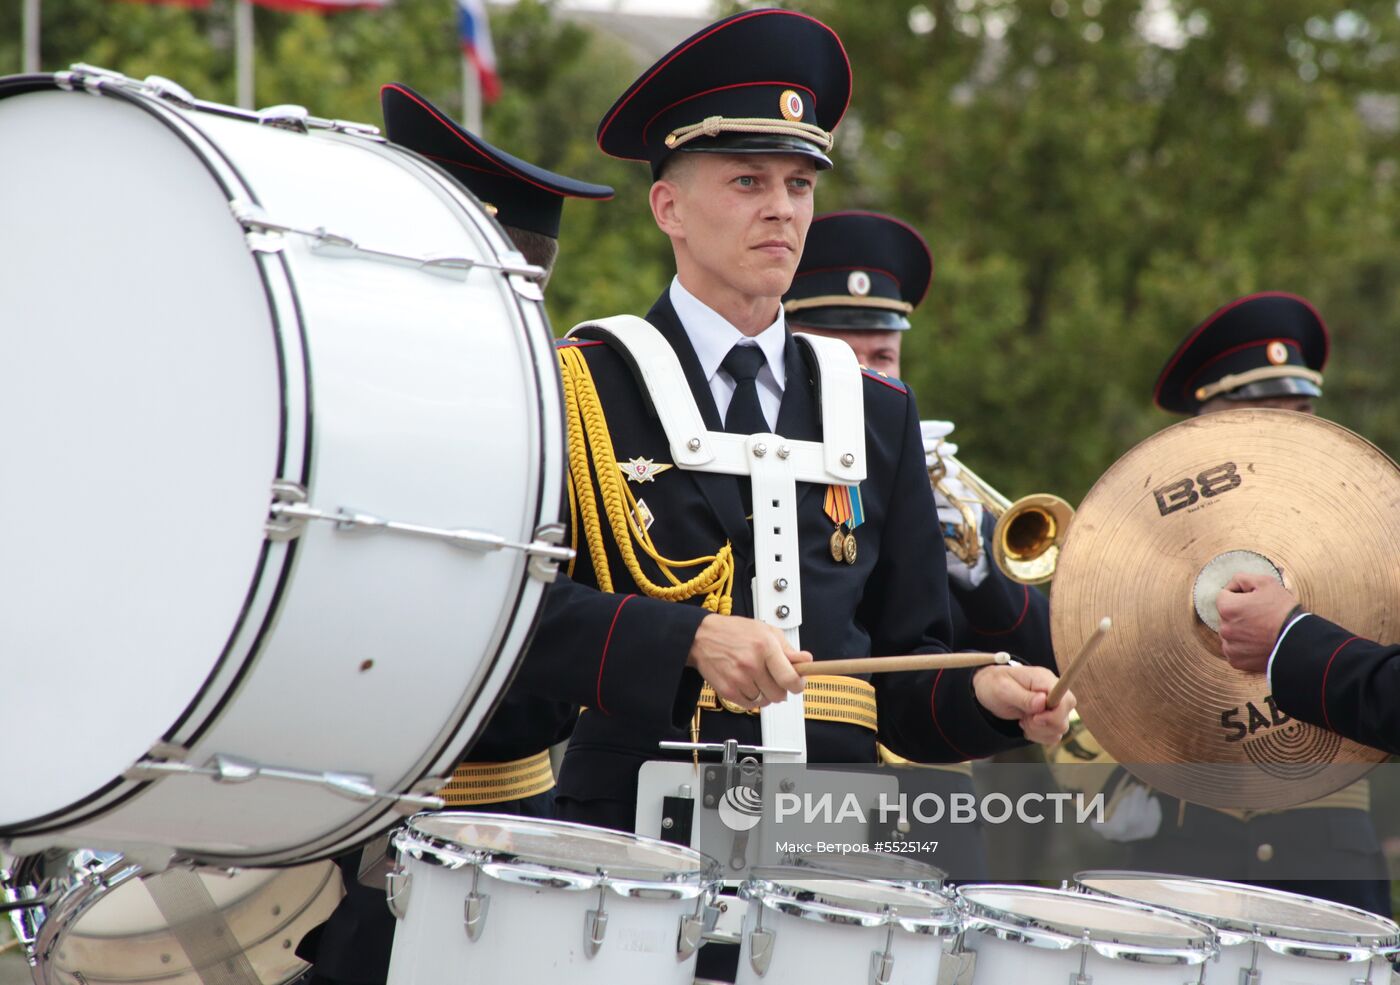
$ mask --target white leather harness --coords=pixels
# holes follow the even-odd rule
[[[795,336],[812,353],[818,374],[823,436],[821,443],[790,439],[771,433],[744,435],[707,430],[676,353],[655,327],[639,317],[624,315],[576,325],[568,334],[571,338],[585,329],[592,335],[604,335],[626,351],[637,369],[664,430],[674,464],[681,469],[751,476],[756,576],[752,587],[755,617],[782,630],[793,647],[799,647],[802,616],[796,482],[855,486],[867,476],[862,373],[851,348],[840,340],[800,334]],[[800,755],[766,754],[766,762],[806,762],[806,738],[801,695],[790,695],[786,701],[761,709],[762,742],[765,747],[800,750]]]

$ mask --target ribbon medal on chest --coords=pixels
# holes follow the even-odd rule
[[[857,543],[853,530],[864,521],[863,508],[859,487],[834,484],[828,486],[825,496],[824,511],[835,526],[829,545],[833,561],[853,565],[857,557]]]

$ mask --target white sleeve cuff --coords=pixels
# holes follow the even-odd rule
[[[1266,674],[1271,692],[1273,691],[1272,670],[1276,656],[1286,636],[1291,629],[1295,625],[1302,619],[1307,617],[1310,613],[1302,612],[1290,620],[1284,627],[1279,636],[1269,657],[1266,669]]]

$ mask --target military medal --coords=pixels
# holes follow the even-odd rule
[[[655,476],[674,467],[667,463],[657,464],[653,460],[643,457],[636,457],[625,462],[618,462],[617,466],[630,482],[643,483],[654,481]]]
[[[830,540],[830,550],[833,560],[838,563],[854,564],[857,558],[858,546],[853,532],[864,520],[862,502],[858,485],[852,486],[834,484],[828,486],[824,503],[824,511],[836,526]]]

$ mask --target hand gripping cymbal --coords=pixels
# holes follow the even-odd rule
[[[1400,467],[1369,442],[1336,424],[1311,416],[1278,410],[1240,409],[1202,416],[1169,427],[1130,450],[1101,477],[1081,504],[1060,557],[1051,603],[1054,650],[1062,662],[1079,650],[1101,616],[1111,616],[1115,630],[1075,682],[1079,713],[1103,747],[1146,783],[1180,798],[1213,807],[1259,809],[1291,806],[1332,793],[1363,775],[1386,754],[1291,718],[1274,703],[1266,676],[1235,671],[1224,660],[1214,622],[1214,595],[1235,571],[1276,572],[1306,608],[1370,639],[1400,639]]]

